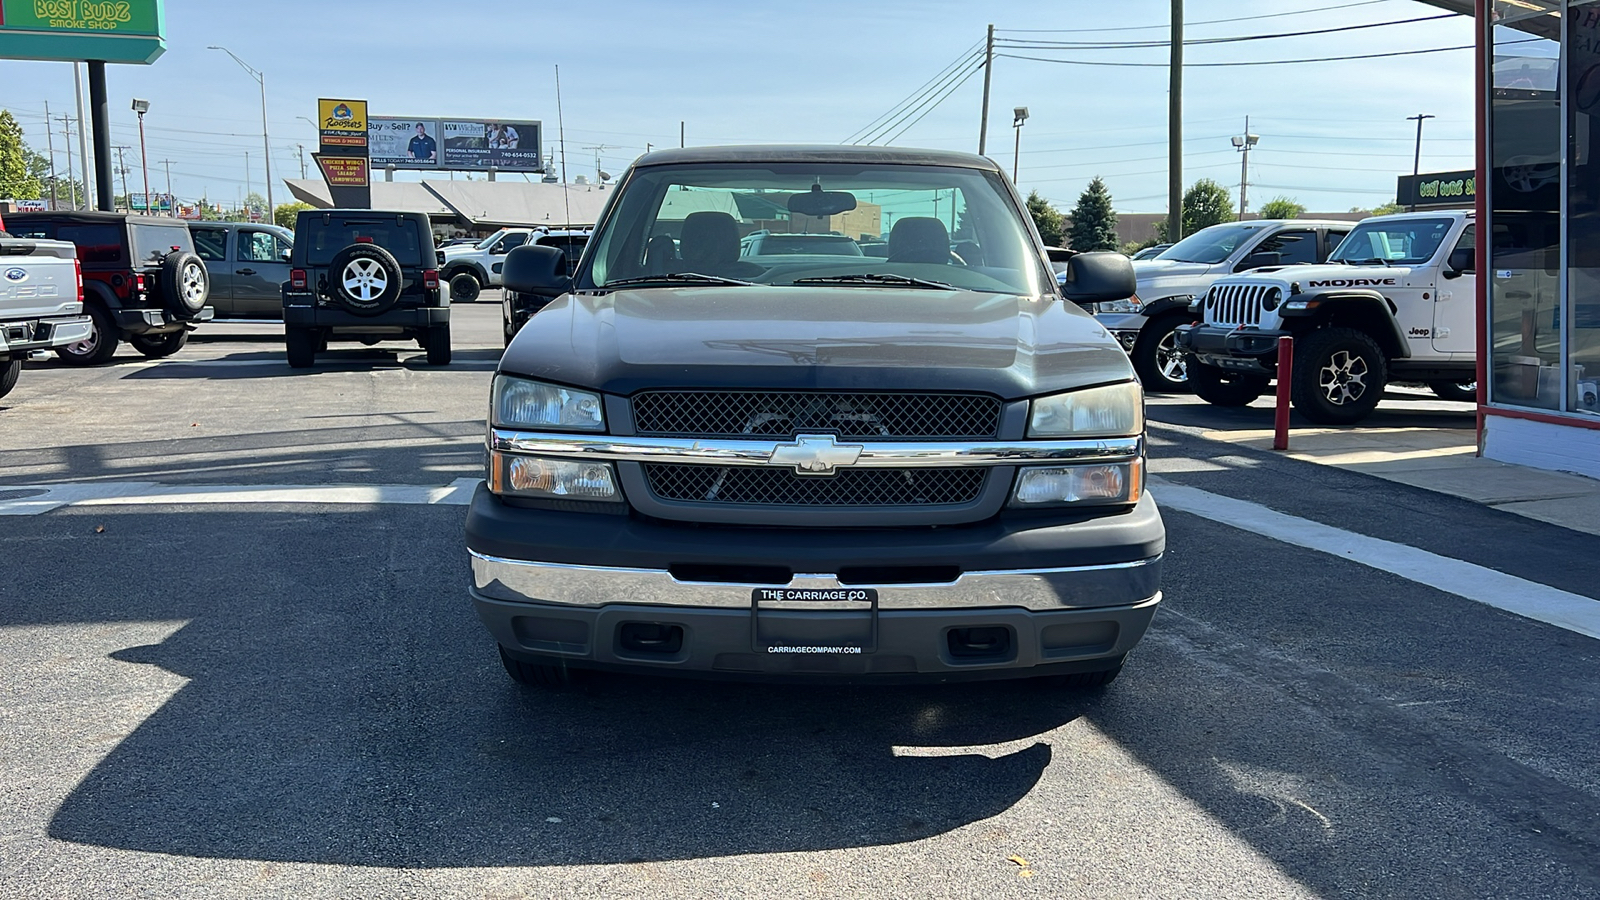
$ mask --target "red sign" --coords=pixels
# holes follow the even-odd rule
[[[369,187],[369,172],[368,159],[364,157],[319,156],[317,161],[322,170],[326,183],[331,187],[341,186],[350,187]]]

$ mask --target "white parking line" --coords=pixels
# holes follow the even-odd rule
[[[1600,638],[1600,601],[1516,577],[1503,572],[1404,545],[1362,535],[1276,511],[1260,505],[1153,478],[1151,490],[1161,505],[1300,547],[1319,551],[1402,577],[1413,582],[1593,638]]]
[[[467,505],[481,478],[460,478],[445,486],[392,484],[360,485],[169,485],[150,482],[118,482],[15,486],[0,485],[0,496],[19,491],[29,491],[28,495],[0,501],[0,516],[31,516],[68,506],[219,504],[346,504]]]

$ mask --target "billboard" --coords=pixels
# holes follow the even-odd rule
[[[367,147],[367,103],[363,100],[318,99],[319,112],[318,119],[321,145],[325,148],[332,146]]]
[[[44,60],[98,60],[116,63],[150,64],[165,51],[163,0],[116,0],[97,2],[90,0],[0,0],[0,58]]]
[[[378,170],[392,165],[402,169],[428,169],[435,170],[444,168],[440,159],[439,120],[389,117],[370,117],[368,128],[368,143],[371,165]]]

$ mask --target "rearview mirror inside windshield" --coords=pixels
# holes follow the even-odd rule
[[[857,199],[852,193],[840,191],[824,191],[820,184],[813,184],[809,192],[790,195],[786,205],[790,212],[813,217],[828,217],[852,210],[857,209]]]

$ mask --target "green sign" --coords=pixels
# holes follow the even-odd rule
[[[110,62],[148,64],[165,52],[163,0],[0,0],[0,59],[60,60],[67,61],[94,60]]]

